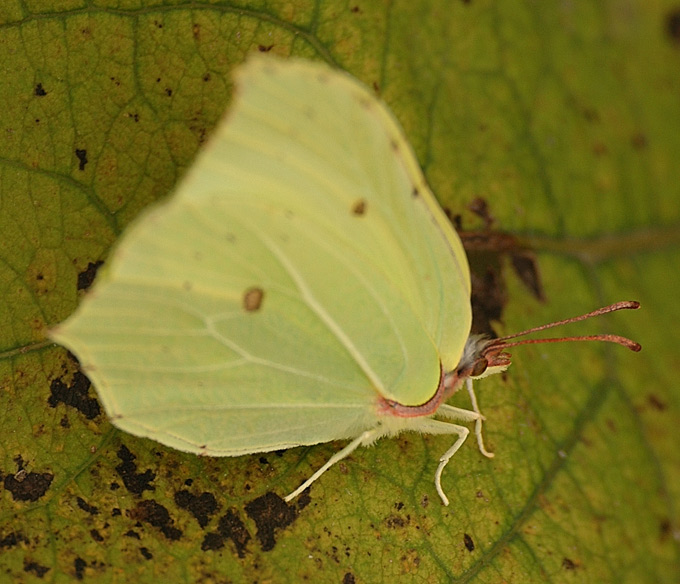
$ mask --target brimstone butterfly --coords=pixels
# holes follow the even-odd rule
[[[449,504],[441,486],[441,473],[470,430],[453,422],[474,422],[480,452],[491,457],[483,446],[480,415],[470,380],[507,368],[506,341],[471,338],[470,274],[461,242],[429,190],[413,153],[393,115],[368,89],[346,74],[314,62],[253,57],[237,73],[233,107],[172,197],[142,215],[125,233],[95,285],[73,316],[50,332],[50,337],[74,352],[91,379],[112,422],[121,429],[185,451],[212,456],[233,456],[343,439],[353,440],[286,499],[290,500],[357,447],[406,430],[457,436],[454,444],[442,455],[434,480],[443,503]],[[443,403],[466,381],[472,403],[472,411]],[[635,307],[631,302],[610,309]],[[617,337],[604,339],[633,344]]]

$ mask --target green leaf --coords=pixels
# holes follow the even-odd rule
[[[0,99],[0,385],[0,570],[6,580],[20,582],[118,581],[431,582],[676,582],[680,580],[680,478],[678,361],[680,204],[679,59],[678,7],[669,2],[500,3],[488,1],[338,2],[165,3],[52,1],[8,2],[0,9]],[[398,116],[442,205],[472,222],[464,207],[478,195],[487,199],[497,226],[536,250],[547,302],[539,305],[510,273],[502,333],[581,313],[617,299],[639,299],[643,309],[579,325],[576,333],[610,331],[630,336],[644,345],[640,354],[594,344],[518,348],[505,380],[489,378],[476,384],[494,460],[484,459],[470,440],[448,465],[442,481],[452,506],[441,507],[431,482],[435,467],[451,438],[404,435],[358,451],[323,477],[291,507],[279,500],[342,445],[334,443],[270,454],[218,459],[183,454],[112,429],[75,361],[45,339],[45,329],[69,316],[115,239],[142,208],[170,191],[229,103],[232,67],[256,49],[326,60],[374,86]],[[462,393],[452,403],[466,407]]]

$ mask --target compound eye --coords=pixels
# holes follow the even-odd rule
[[[470,377],[477,377],[481,375],[486,371],[488,366],[488,362],[486,358],[481,358],[474,362],[471,368]]]

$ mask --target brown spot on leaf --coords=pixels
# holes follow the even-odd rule
[[[346,573],[345,573],[343,577],[342,584],[356,584],[356,580],[354,575],[352,573],[348,572]]]
[[[600,123],[600,115],[598,111],[594,108],[584,107],[582,112],[584,117],[588,122],[595,123]]]
[[[406,526],[408,522],[402,517],[395,515],[390,515],[385,521],[388,528],[402,528]]]
[[[183,532],[174,526],[174,521],[165,507],[153,500],[144,500],[139,502],[137,506],[128,512],[130,517],[137,520],[148,523],[154,527],[158,528],[168,540],[176,541],[180,539]]]
[[[87,151],[84,149],[76,149],[75,154],[79,161],[79,169],[80,171],[84,171],[85,167],[88,162],[87,155]]]
[[[197,496],[192,494],[187,490],[181,490],[175,493],[174,499],[176,504],[181,508],[188,510],[198,522],[201,527],[205,528],[209,522],[210,518],[217,510],[218,505],[214,495],[208,492],[204,492]]]
[[[647,398],[648,404],[658,411],[665,411],[667,406],[665,402],[660,399],[659,397],[654,394],[648,394]]]
[[[90,287],[94,281],[97,272],[100,266],[103,265],[103,261],[99,260],[100,261],[94,262],[89,262],[87,268],[78,274],[77,279],[77,290],[84,290]]]
[[[257,529],[257,536],[263,551],[269,551],[273,549],[276,543],[276,531],[285,528],[294,522],[297,517],[298,513],[294,507],[287,505],[285,501],[279,496],[270,492],[250,502],[245,506],[245,510],[249,517],[255,522]]]
[[[260,44],[259,46],[258,44],[258,50],[261,52],[270,52],[274,46],[273,44],[269,45],[264,45]]]
[[[631,138],[631,144],[635,150],[644,150],[647,146],[647,138],[645,134],[641,132],[636,132]]]
[[[463,538],[464,544],[467,550],[470,552],[474,551],[475,547],[472,537],[468,534],[464,532]]]
[[[90,381],[81,371],[77,371],[73,374],[71,385],[67,386],[61,378],[54,379],[50,386],[51,394],[48,400],[50,407],[55,408],[60,403],[73,407],[82,413],[89,421],[98,416],[101,412],[98,401],[94,398],[89,396],[88,391],[91,385]]]
[[[571,571],[577,569],[578,565],[572,560],[566,557],[562,559],[562,565],[563,569]]]
[[[44,89],[42,84],[40,83],[39,83],[35,86],[34,91],[34,95],[41,97],[46,96],[47,94],[46,90]]]
[[[55,476],[50,473],[43,473],[27,472],[20,470],[20,480],[17,479],[15,474],[7,475],[4,480],[4,488],[11,493],[15,501],[29,501],[34,502],[44,496]]]
[[[598,141],[594,143],[592,148],[593,152],[596,156],[602,156],[607,154],[608,152],[608,148],[606,144],[602,142]]]
[[[140,495],[146,490],[151,491],[156,490],[154,486],[149,484],[155,479],[155,473],[149,469],[142,473],[138,473],[136,463],[134,462],[136,458],[125,445],[121,445],[117,453],[121,463],[115,469],[123,481],[127,489],[134,494]]]

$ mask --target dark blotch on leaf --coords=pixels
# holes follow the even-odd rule
[[[74,560],[75,576],[77,580],[83,580],[84,575],[84,571],[87,565],[85,560],[79,557]]]
[[[407,521],[402,517],[395,515],[391,515],[385,520],[388,528],[394,529],[395,528],[402,528],[407,525]]]
[[[174,521],[165,507],[152,500],[145,500],[139,502],[137,506],[129,511],[129,516],[134,519],[148,523],[157,528],[170,540],[175,541],[179,540],[183,532],[174,526]]]
[[[90,380],[80,371],[76,371],[73,375],[70,387],[66,385],[61,378],[54,379],[50,386],[51,394],[48,400],[50,407],[54,408],[60,403],[73,407],[82,413],[89,421],[100,415],[101,411],[98,401],[94,398],[89,396],[88,391],[91,384]]]
[[[356,584],[356,580],[354,575],[352,573],[348,572],[346,573],[345,573],[343,577],[342,584]]]
[[[224,545],[225,540],[230,539],[233,543],[239,558],[244,558],[247,550],[247,545],[251,538],[250,534],[245,526],[235,511],[230,508],[224,516],[220,518],[217,532],[207,533],[202,543],[201,549],[204,551],[221,549]]]
[[[245,510],[249,517],[255,522],[257,529],[257,537],[262,547],[263,551],[269,551],[273,549],[276,543],[275,533],[277,529],[282,529],[293,523],[297,517],[298,513],[296,509],[286,504],[282,498],[274,493],[270,492],[250,502],[245,506]]]
[[[491,230],[494,220],[484,199],[478,198],[470,202],[469,209],[484,221],[483,229],[475,231],[464,231],[460,216],[450,217],[461,239],[469,261],[472,286],[471,300],[473,315],[472,333],[485,334],[493,338],[497,336],[490,322],[502,320],[502,313],[507,302],[507,291],[503,274],[503,255],[509,255],[515,272],[525,285],[540,302],[545,299],[538,266],[532,252],[523,246],[522,242],[511,235]]]
[[[33,561],[24,560],[24,564],[23,568],[25,572],[30,572],[34,573],[37,577],[42,579],[44,576],[50,569],[49,567],[43,566]]]
[[[296,500],[298,512],[308,506],[311,502],[311,497],[309,489],[307,489],[300,494]]]
[[[536,260],[532,252],[513,252],[510,256],[514,271],[521,280],[524,285],[531,291],[535,298],[542,302],[545,302],[545,297]]]
[[[665,411],[667,407],[666,403],[662,401],[659,397],[653,394],[649,394],[647,397],[647,400],[650,406],[651,406],[658,411]]]
[[[84,170],[86,165],[88,162],[87,155],[87,151],[84,149],[76,149],[75,154],[79,161],[79,170],[82,171]]]
[[[470,552],[474,551],[475,547],[472,537],[468,534],[464,533],[463,539],[466,549]]]
[[[10,548],[15,546],[21,543],[28,543],[29,541],[22,533],[18,532],[10,532],[1,539],[0,540],[0,549],[5,548]]]
[[[149,560],[153,559],[153,554],[145,547],[141,547],[139,551],[140,551],[141,555],[147,560]]]
[[[181,508],[188,510],[198,522],[201,527],[205,528],[211,517],[217,510],[217,502],[214,496],[208,492],[204,492],[197,496],[186,490],[182,490],[175,493],[174,499],[176,504]]]
[[[19,471],[23,473],[20,480],[17,480],[16,475],[12,474],[5,477],[4,482],[4,488],[11,493],[15,501],[30,501],[34,502],[41,498],[47,491],[54,477],[52,473],[40,473]]]
[[[680,44],[680,8],[676,8],[667,14],[666,19],[666,27],[667,33],[673,42]]]
[[[495,218],[491,215],[488,203],[483,197],[475,197],[467,206],[468,209],[483,220],[485,229],[488,230],[492,228]]]
[[[672,534],[672,525],[669,519],[665,518],[665,519],[661,520],[659,527],[660,537],[661,540],[664,541]],[[2,545],[0,542],[0,548]]]
[[[211,532],[206,534],[201,545],[201,551],[216,551],[224,547],[224,539],[219,533],[215,532]]]
[[[562,561],[562,567],[566,570],[567,570],[571,571],[576,569],[577,567],[576,563],[572,560],[568,558],[564,557]]]
[[[89,504],[83,499],[81,497],[77,497],[77,503],[78,507],[87,513],[93,515],[97,515],[99,512],[98,508]]]
[[[269,45],[264,45],[260,44],[259,46],[258,44],[258,50],[261,52],[267,52],[271,51],[274,46],[273,44]]]
[[[156,488],[148,483],[155,479],[155,473],[149,469],[142,473],[137,473],[137,466],[134,462],[136,458],[125,445],[121,445],[117,453],[121,463],[116,468],[116,470],[128,490],[134,494],[140,495],[146,490],[152,491]]]
[[[35,86],[34,91],[34,95],[42,97],[47,95],[47,93],[40,82]]]
[[[85,270],[79,273],[77,279],[77,290],[84,290],[90,287],[94,281],[97,272],[100,266],[103,265],[103,261],[100,260],[96,262],[90,262]]]
[[[104,542],[104,538],[97,529],[90,529],[90,534],[94,541],[100,542]]]

